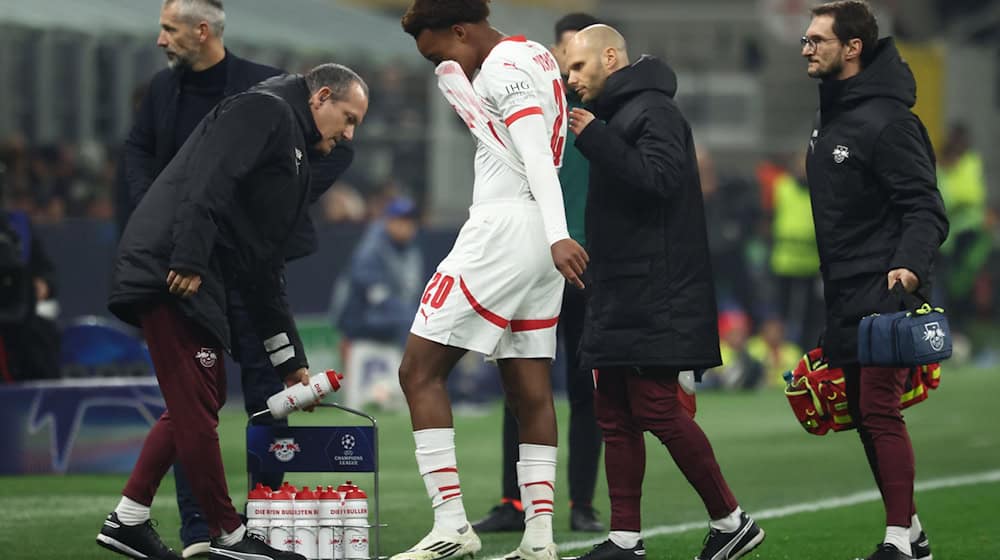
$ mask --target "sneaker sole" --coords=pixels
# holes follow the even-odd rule
[[[755,549],[763,542],[766,535],[763,529],[759,529],[758,534],[753,537],[748,543],[738,550],[733,551],[733,555],[729,556],[730,560],[735,560],[742,557],[751,552]]]
[[[273,560],[272,556],[250,553],[246,553],[234,551],[219,549],[212,547],[211,546],[209,558],[214,560],[219,559],[242,560]]]
[[[116,553],[138,560],[143,560],[151,558],[147,555],[143,554],[113,538],[103,534],[98,534],[96,539],[97,544]]]

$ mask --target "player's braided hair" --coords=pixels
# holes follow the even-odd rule
[[[483,21],[489,16],[489,0],[415,0],[401,19],[401,23],[405,32],[416,38],[426,29],[432,30],[445,29],[455,24],[469,22],[475,23]]]

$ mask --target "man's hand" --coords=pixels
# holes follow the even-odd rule
[[[166,281],[169,287],[169,293],[185,298],[191,297],[197,293],[200,287],[202,281],[200,275],[196,274],[187,274],[170,270]]]
[[[50,292],[48,283],[43,279],[35,276],[34,280],[34,284],[36,297],[36,301],[43,301],[48,299]]]
[[[581,108],[572,108],[569,114],[569,120],[568,124],[570,129],[575,135],[579,136],[582,132],[595,118],[593,114],[586,110]]]
[[[290,387],[296,384],[301,384],[306,386],[310,386],[310,377],[308,369],[304,368],[301,368],[287,375],[284,380],[286,387]],[[307,412],[312,412],[316,406],[311,406],[304,409]]]
[[[902,284],[903,289],[908,293],[914,293],[920,284],[918,277],[911,271],[905,268],[898,268],[890,271],[887,276],[889,290],[891,291],[893,287],[897,282]]]
[[[570,238],[565,238],[551,245],[551,252],[554,263],[559,272],[571,283],[581,290],[585,288],[584,284],[580,277],[584,272],[589,261],[589,256],[583,248],[577,242]]]

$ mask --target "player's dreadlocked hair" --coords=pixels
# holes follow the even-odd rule
[[[445,29],[459,23],[484,21],[489,15],[489,0],[415,0],[401,19],[402,26],[405,32],[416,38],[426,29],[432,30]]]

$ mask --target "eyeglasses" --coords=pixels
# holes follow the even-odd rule
[[[813,37],[802,36],[800,39],[800,43],[802,48],[806,48],[814,52],[817,49],[818,45],[828,41],[834,41],[839,40],[835,37],[831,38]]]

